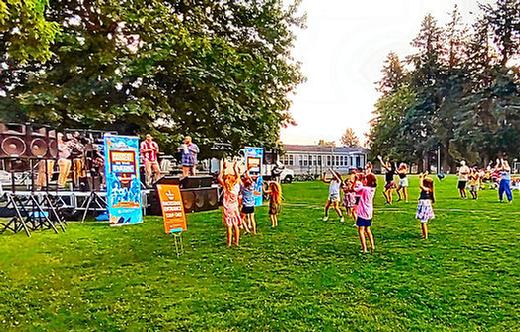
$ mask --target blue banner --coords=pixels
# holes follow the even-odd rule
[[[262,172],[263,158],[263,148],[246,147],[244,148],[245,166],[247,170],[248,168],[252,177],[255,182],[254,186],[254,190],[255,206],[261,206],[263,202],[262,188],[263,184]]]
[[[138,137],[111,135],[105,135],[104,140],[105,162],[105,168],[107,192],[107,205],[109,216],[110,225],[115,226],[140,223],[143,223],[142,203],[139,161],[140,154]]]

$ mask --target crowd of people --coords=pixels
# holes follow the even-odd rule
[[[327,222],[330,218],[329,212],[331,207],[337,215],[341,224],[345,222],[344,210],[346,215],[354,220],[358,232],[362,253],[374,252],[375,248],[374,238],[371,229],[374,210],[373,201],[378,181],[373,173],[372,163],[368,162],[364,169],[355,170],[344,179],[340,173],[332,169],[322,174],[321,180],[328,185],[328,195],[324,208],[323,221]],[[226,166],[225,161],[221,166],[219,181],[223,188],[223,221],[227,228],[227,245],[231,246],[234,237],[234,244],[238,246],[241,230],[247,233],[256,234],[256,222],[254,216],[253,180],[249,174],[249,169],[241,175],[236,162],[232,166],[233,171],[226,174]],[[511,181],[511,169],[506,159],[497,159],[495,163],[490,163],[486,169],[469,168],[463,160],[457,173],[458,179],[457,185],[461,199],[467,199],[466,193],[468,189],[473,199],[478,199],[478,191],[484,189],[487,183],[490,187],[498,189],[499,198],[502,203],[504,196],[512,203],[512,196],[511,189],[517,186],[520,191],[520,180]],[[389,205],[393,204],[394,191],[397,195],[397,201],[409,202],[408,190],[409,184],[408,176],[409,168],[407,164],[401,162],[398,167],[388,158],[378,157],[385,174],[385,182],[383,192],[385,204]],[[435,218],[433,206],[435,199],[434,179],[427,172],[419,174],[419,196],[415,216],[420,222],[422,239],[428,239],[428,222]],[[282,193],[280,184],[274,181],[268,183],[268,189],[263,191],[269,196],[269,213],[272,227],[276,227],[278,223],[277,218],[280,212]]]
[[[374,252],[375,244],[371,229],[374,208],[373,201],[377,185],[377,179],[373,173],[372,164],[368,162],[364,170],[355,170],[345,179],[336,171],[329,168],[330,178],[326,178],[327,172],[322,174],[322,181],[329,185],[329,194],[325,205],[323,221],[329,221],[329,211],[332,206],[339,218],[340,224],[345,221],[340,203],[342,203],[347,215],[355,221],[358,232],[362,253]],[[407,176],[408,170],[407,165],[401,164],[397,170],[392,166],[390,161],[385,161],[379,156],[382,167],[386,170],[383,194],[387,204],[392,204],[392,191],[396,189],[399,199],[408,202],[408,180]],[[435,217],[433,212],[434,190],[433,180],[424,173],[420,176],[420,196],[416,216],[421,222],[422,237],[428,239],[428,221]],[[399,184],[395,185],[394,178],[395,174],[399,175]],[[341,192],[343,192],[343,200],[341,200]]]
[[[511,173],[511,168],[507,160],[503,158],[497,158],[495,163],[490,162],[486,168],[480,168],[476,166],[470,168],[466,165],[465,161],[461,161],[457,176],[458,174],[458,186],[459,194],[461,199],[468,199],[466,190],[468,190],[468,188],[473,200],[478,199],[478,191],[485,189],[487,184],[489,189],[498,189],[499,202],[504,202],[504,195],[509,203],[511,203],[513,199],[512,190],[516,189],[520,190],[520,179],[516,179],[512,182]]]
[[[232,172],[226,172],[227,166],[226,161],[222,161],[219,172],[218,181],[223,190],[222,213],[222,218],[227,231],[227,246],[230,248],[233,242],[238,247],[242,230],[246,234],[256,235],[257,231],[255,216],[255,195],[254,186],[255,180],[250,173],[250,169],[246,169],[242,174],[239,170],[238,164],[236,161],[231,165]],[[278,227],[278,216],[281,212],[282,194],[282,189],[280,184],[276,181],[266,182],[267,188],[263,188],[264,195],[267,195],[269,202],[269,217],[273,228]]]

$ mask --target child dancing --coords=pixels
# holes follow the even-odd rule
[[[371,225],[373,214],[373,199],[377,185],[377,180],[374,174],[368,169],[363,181],[357,183],[354,189],[360,196],[360,198],[357,210],[357,220],[356,224],[358,227],[358,232],[361,244],[361,253],[368,253],[366,237],[368,237],[370,244],[370,248],[372,252],[375,250],[375,245],[373,236],[371,230]]]
[[[356,194],[354,190],[356,179],[355,174],[352,175],[354,176],[344,180],[343,191],[344,192],[343,199],[343,203],[346,210],[346,215],[352,217],[355,223],[357,217],[356,214],[357,201],[356,200]]]
[[[480,174],[477,168],[475,167],[473,168],[472,168],[468,177],[470,189],[470,192],[472,196],[472,199],[476,200],[478,197],[478,192],[480,188]]]
[[[407,204],[408,202],[408,190],[409,182],[407,176],[408,170],[408,166],[404,163],[400,163],[398,170],[397,168],[397,173],[399,177],[399,181],[398,186],[396,192],[398,196],[398,201],[402,201],[400,200],[403,198]],[[402,192],[402,196],[401,195],[401,190]]]
[[[221,162],[220,172],[218,177],[218,181],[223,189],[223,208],[222,212],[223,218],[223,222],[227,229],[227,246],[231,247],[233,232],[235,237],[235,245],[238,246],[240,233],[239,228],[240,221],[241,221],[239,209],[238,199],[240,188],[240,181],[238,167],[235,161],[233,165],[234,174],[224,174],[226,167],[226,162]]]
[[[396,172],[395,165],[388,157],[385,162],[379,154],[378,158],[382,166],[385,170],[385,185],[383,193],[386,201],[385,204],[391,205],[393,200],[392,193],[396,186],[394,180],[394,176]]]
[[[325,214],[322,221],[328,221],[329,217],[329,209],[332,204],[334,209],[337,213],[340,218],[340,222],[344,222],[344,218],[341,209],[339,208],[340,194],[340,189],[342,182],[341,175],[337,172],[331,169],[328,169],[333,177],[329,180],[325,179],[326,173],[325,171],[322,176],[322,181],[325,183],[329,183],[329,195],[325,207]]]
[[[423,173],[419,175],[420,185],[420,190],[421,190],[417,209],[416,218],[420,220],[421,224],[422,238],[424,239],[428,239],[428,221],[435,218],[435,217],[432,205],[435,201],[434,196],[434,183],[432,179],[427,177],[427,173]]]
[[[278,216],[281,210],[282,194],[282,189],[280,184],[276,181],[268,182],[268,189],[263,191],[269,196],[269,215],[271,222],[273,228],[278,226]]]
[[[250,231],[252,234],[256,234],[256,224],[254,212],[255,208],[254,187],[254,182],[249,174],[249,170],[246,170],[242,177],[242,184],[240,190],[241,195],[242,199],[242,208],[241,212],[245,215],[243,220],[245,227],[246,231]]]

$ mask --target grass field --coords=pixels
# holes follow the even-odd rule
[[[334,217],[327,223],[322,222],[322,205],[327,193],[327,185],[318,182],[284,185],[285,203],[278,229],[271,229],[265,206],[257,210],[259,233],[256,237],[242,236],[240,248],[226,249],[224,232],[219,211],[189,215],[189,231],[184,236],[186,253],[177,259],[171,239],[164,234],[161,218],[147,217],[144,224],[117,228],[95,223],[70,223],[67,232],[56,235],[50,231],[35,232],[31,238],[21,234],[0,234],[0,330],[147,330],[258,331],[337,330],[390,331],[413,330],[504,331],[520,329],[520,195],[516,191],[514,204],[500,204],[494,190],[483,190],[478,201],[458,199],[454,176],[440,183],[436,181],[436,219],[430,223],[430,240],[421,240],[419,222],[414,220],[418,180],[411,178],[411,203],[398,203],[389,207],[383,206],[381,177],[376,197],[373,230],[376,240],[376,252],[372,255],[360,255],[356,230],[351,221],[340,225]]]

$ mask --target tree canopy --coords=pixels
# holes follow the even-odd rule
[[[347,128],[345,132],[342,136],[340,141],[343,146],[350,147],[356,147],[360,146],[360,141],[358,137],[355,133],[352,128]]]
[[[50,49],[53,55],[46,63],[31,62],[23,64],[4,59],[13,70],[0,74],[6,83],[6,97],[0,100],[1,118],[17,121],[34,121],[53,124],[59,128],[73,127],[117,130],[123,133],[152,133],[163,145],[165,150],[173,150],[182,135],[189,134],[205,151],[215,142],[231,143],[235,149],[245,144],[273,147],[278,141],[280,128],[294,122],[289,111],[290,102],[289,95],[302,80],[299,65],[291,55],[296,29],[303,28],[303,18],[297,14],[298,2],[288,5],[284,0],[261,0],[244,2],[200,0],[179,1],[143,0],[121,1],[81,0],[62,1],[51,0],[47,12],[48,19],[59,23],[62,31]]]
[[[417,37],[412,42],[415,52],[402,61],[395,54],[390,53],[383,67],[381,80],[376,87],[382,93],[376,104],[370,132],[368,136],[369,144],[374,155],[385,152],[400,160],[417,163],[423,169],[436,158],[433,152],[441,148],[442,167],[447,170],[455,165],[458,160],[465,159],[472,163],[486,163],[495,156],[505,154],[514,158],[520,156],[520,62],[520,0],[498,0],[493,5],[480,5],[480,11],[474,15],[474,23],[470,26],[463,24],[457,6],[451,13],[447,26],[439,26],[435,18],[426,14]]]

